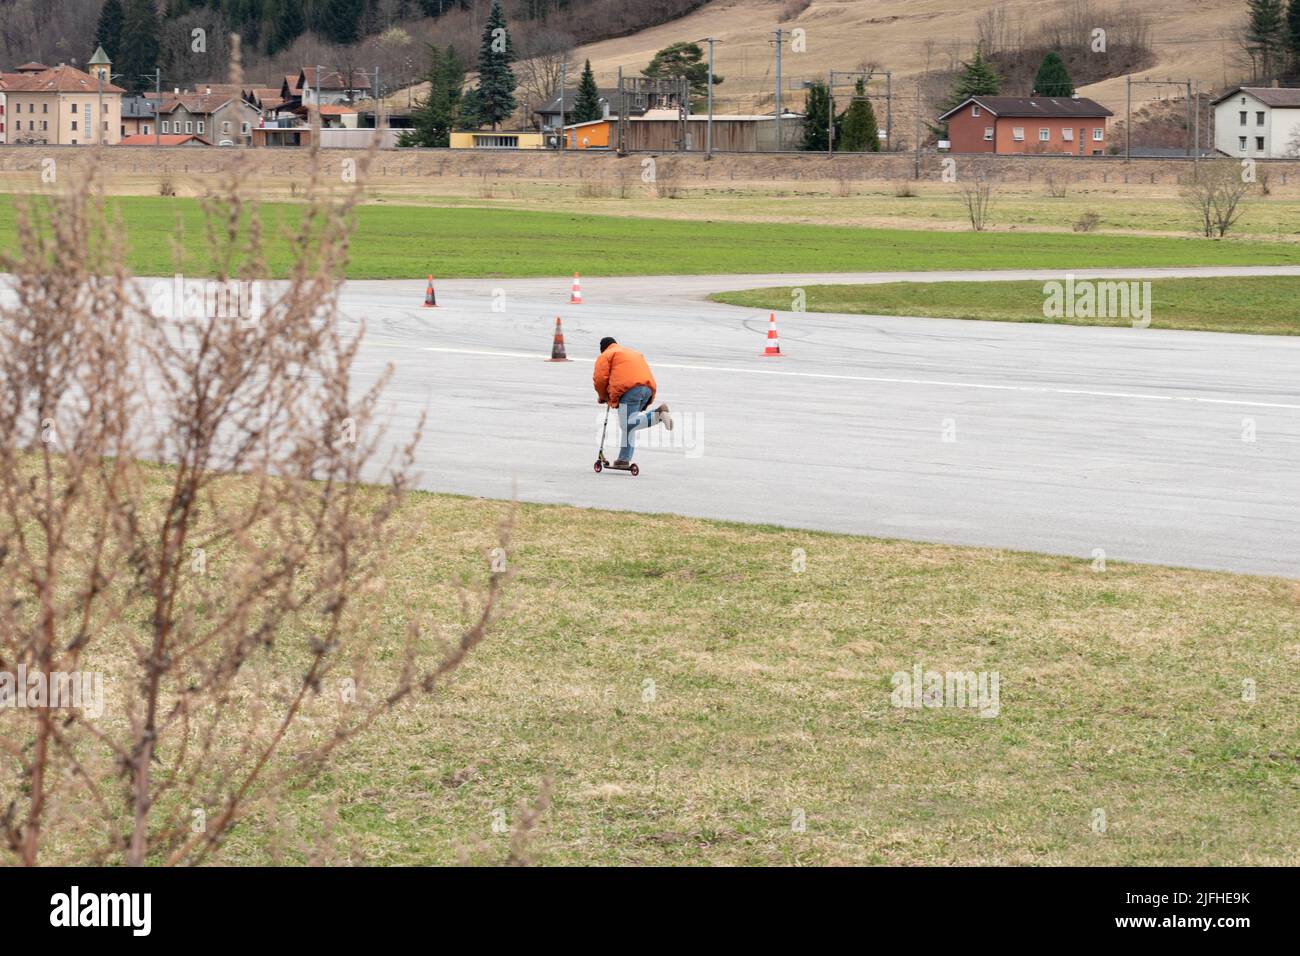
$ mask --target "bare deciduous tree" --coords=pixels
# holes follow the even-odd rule
[[[572,60],[573,40],[569,34],[545,28],[541,28],[521,34],[517,42],[519,61],[514,67],[522,94],[520,108],[524,115],[524,125],[536,125],[534,112],[558,95],[562,77],[567,87],[576,88],[579,79],[578,68]]]
[[[415,694],[436,692],[485,635],[509,572],[492,572],[476,602],[466,596],[467,627],[455,642],[431,654],[420,621],[394,636],[375,634],[390,523],[402,496],[419,427],[404,448],[382,455],[383,431],[377,416],[383,380],[359,392],[351,374],[360,339],[343,335],[336,321],[338,285],[366,159],[354,190],[340,200],[326,200],[316,153],[287,280],[269,285],[259,217],[238,191],[247,178],[236,168],[219,194],[206,198],[206,244],[214,277],[201,283],[133,279],[122,261],[124,241],[89,179],[65,195],[18,204],[15,249],[0,264],[11,276],[0,311],[0,843],[17,862],[201,863],[213,855],[237,823],[313,777],[332,754]],[[96,676],[107,689],[101,713],[92,705]]]
[[[1253,184],[1248,167],[1233,160],[1225,159],[1200,164],[1196,175],[1181,188],[1182,200],[1196,216],[1199,230],[1206,237],[1224,237],[1244,212],[1242,204]]]

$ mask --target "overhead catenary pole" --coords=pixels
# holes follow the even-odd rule
[[[922,79],[918,77],[916,89],[916,102],[914,118],[914,179],[920,180],[921,149],[921,125]]]
[[[703,42],[708,42],[707,91],[706,145],[706,159],[711,159],[713,144],[712,133],[713,111],[713,86],[714,64],[714,50],[715,38],[711,37],[703,38]]]
[[[834,123],[835,115],[834,98],[835,70],[829,70],[826,87],[828,116],[827,123],[828,142],[827,153],[828,158],[833,157],[834,143]]]
[[[1196,83],[1194,114],[1193,122],[1194,130],[1194,150],[1193,154],[1194,168],[1194,177],[1198,169],[1201,148],[1199,131],[1200,109],[1200,91],[1201,81],[1197,78]]]
[[[782,126],[782,52],[784,31],[779,27],[774,33],[776,40],[775,46],[776,54],[775,119],[775,128],[777,147],[778,151],[783,149]]]
[[[567,54],[562,54],[560,69],[559,94],[560,98],[560,138],[559,149],[565,150],[567,142],[567,134],[565,118],[566,93],[565,92],[567,59]]]
[[[892,151],[893,147],[892,122],[892,71],[885,71],[886,83],[886,109],[887,113],[886,120],[886,149]]]
[[[160,67],[156,67],[154,76],[156,89],[155,106],[155,128],[156,146],[160,146],[160,121],[161,99],[161,74]]]
[[[1126,76],[1126,100],[1125,139],[1125,160],[1127,164],[1131,159],[1131,124],[1132,120],[1131,101],[1131,95],[1132,79],[1131,74]],[[1083,144],[1080,144],[1082,153]]]

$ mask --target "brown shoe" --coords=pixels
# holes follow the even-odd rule
[[[612,466],[613,468],[621,470],[628,470],[630,467],[630,462],[622,459],[617,459]]]
[[[670,431],[673,429],[673,422],[669,411],[669,407],[665,402],[655,409],[655,413],[658,419],[658,422],[663,424],[666,429]]]

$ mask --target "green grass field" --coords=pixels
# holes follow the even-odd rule
[[[499,277],[566,275],[576,270],[588,275],[1034,268],[1137,267],[1300,263],[1300,248],[1286,243],[1239,240],[1216,242],[1190,238],[951,232],[774,223],[708,222],[489,209],[366,205],[357,209],[357,228],[351,244],[350,278]],[[185,250],[182,271],[200,275],[210,271],[205,251],[202,212],[196,199],[116,196],[108,201],[127,227],[130,268],[139,275],[164,275],[174,271],[173,244],[178,239]],[[301,205],[268,203],[261,206],[269,242],[268,263],[276,277],[286,272],[292,254],[283,233],[301,216]],[[12,196],[0,199],[0,250],[14,243]]]
[[[1044,284],[1040,282],[978,282],[891,283],[868,285],[825,285],[804,287],[806,310],[817,312],[917,316],[998,321],[1130,327],[1130,318],[1044,317]],[[1285,335],[1300,335],[1300,277],[1253,277],[1155,280],[1151,281],[1151,328]],[[714,301],[766,310],[789,310],[795,290],[789,288],[770,288],[714,294]]]

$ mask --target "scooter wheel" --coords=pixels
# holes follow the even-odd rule
[[[599,474],[602,470],[602,464],[598,459],[594,464],[594,471]]]
[[[639,467],[634,463],[630,465],[629,470],[632,476],[635,476],[639,474]]]

